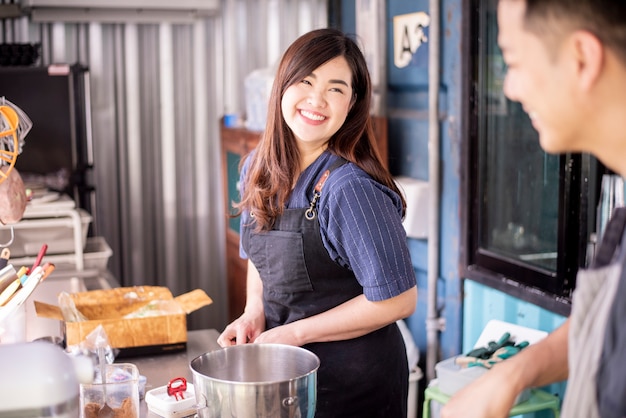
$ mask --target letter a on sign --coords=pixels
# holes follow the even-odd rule
[[[417,12],[415,13],[393,16],[394,46],[394,65],[399,68],[403,68],[410,64],[411,59],[421,44],[427,42],[427,38],[424,32],[424,28],[429,26],[430,22],[430,17],[424,12]]]

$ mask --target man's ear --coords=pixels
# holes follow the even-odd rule
[[[605,64],[605,47],[599,39],[593,34],[587,31],[579,30],[572,35],[572,45],[577,65],[576,70],[580,85],[585,90],[589,90],[597,81],[602,71]]]

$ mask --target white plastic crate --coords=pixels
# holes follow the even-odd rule
[[[107,269],[108,262],[113,253],[111,248],[103,237],[88,237],[82,256],[83,266],[83,270],[94,270],[103,271]],[[75,253],[69,253],[65,254],[54,254],[50,255],[46,254],[43,259],[43,262],[49,262],[54,264],[57,270],[77,270],[77,257]],[[10,263],[17,268],[24,266],[30,267],[37,257],[27,257],[15,258],[11,257]]]
[[[94,270],[103,271],[107,269],[108,262],[113,253],[113,252],[104,237],[89,237],[87,239],[83,254],[84,270]],[[43,260],[54,263],[57,268],[64,269],[75,269],[75,259],[74,254],[65,254],[63,255],[54,255],[45,257]]]
[[[14,237],[10,245],[11,257],[21,257],[36,256],[44,243],[48,246],[46,254],[53,254],[74,253],[77,247],[75,239],[79,238],[78,248],[84,248],[89,226],[93,217],[83,209],[70,209],[51,213],[52,215],[57,214],[57,216],[44,217],[40,215],[29,217],[25,217],[19,222],[13,225]],[[1,226],[0,231],[0,243],[8,243],[11,239],[11,226]]]

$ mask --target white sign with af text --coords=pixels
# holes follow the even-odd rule
[[[424,28],[429,26],[430,22],[430,16],[424,12],[416,12],[414,13],[399,15],[393,17],[393,23],[394,65],[399,68],[403,68],[409,65],[412,57],[420,46],[428,40],[424,32]]]

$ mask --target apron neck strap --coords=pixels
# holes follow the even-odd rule
[[[591,267],[601,267],[610,264],[614,257],[616,250],[620,245],[622,240],[624,231],[626,226],[626,207],[617,207],[614,211],[606,227],[600,244],[594,260]]]
[[[326,181],[330,175],[332,171],[341,166],[347,163],[348,161],[341,157],[326,170],[322,174],[319,179],[314,188],[314,192],[313,197],[310,203],[310,207],[306,210],[305,215],[308,220],[314,219],[316,215],[316,206],[321,194],[322,189]]]

